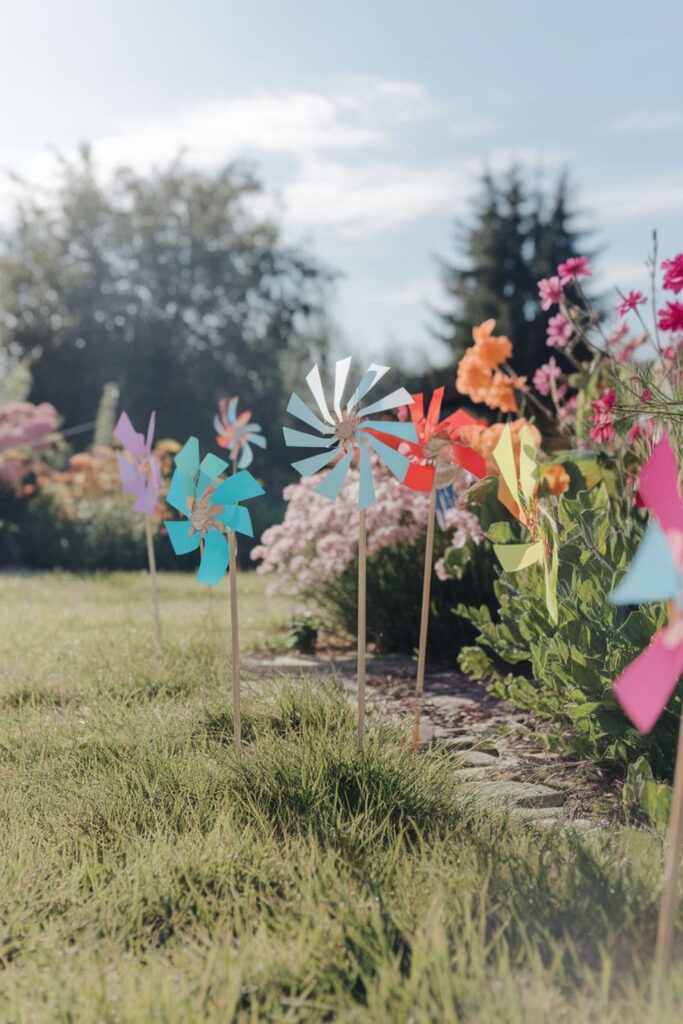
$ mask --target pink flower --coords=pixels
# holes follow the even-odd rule
[[[683,331],[683,302],[667,302],[665,309],[658,310],[658,327],[664,331],[673,332]]]
[[[557,266],[557,271],[560,281],[563,286],[567,284],[574,279],[582,277],[591,276],[593,272],[585,255],[578,257],[572,257]]]
[[[626,296],[622,296],[622,301],[617,307],[617,312],[620,317],[624,317],[630,311],[636,310],[637,306],[647,302],[646,297],[639,291],[632,290],[628,292]]]
[[[571,324],[567,317],[563,314],[559,313],[549,319],[548,323],[546,344],[551,347],[565,348],[569,343],[572,337],[573,329]]]
[[[677,294],[683,289],[683,253],[680,253],[672,259],[663,261],[661,267],[665,272],[663,280],[663,287]]]
[[[541,308],[546,311],[554,304],[558,304],[561,300],[563,295],[561,283],[559,277],[554,276],[538,281],[538,289],[541,302]]]
[[[559,422],[571,422],[576,412],[578,404],[578,396],[573,394],[567,401],[557,412],[557,417]]]
[[[548,362],[539,367],[534,374],[533,381],[534,386],[539,393],[545,397],[551,393],[552,387],[552,382],[560,380],[563,376],[562,371],[556,361],[554,356],[551,356]]]
[[[615,390],[610,390],[600,398],[592,402],[591,409],[591,421],[593,425],[590,431],[590,437],[599,444],[611,443],[615,437],[613,410],[616,400],[616,394]]]

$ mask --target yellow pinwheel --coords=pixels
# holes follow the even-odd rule
[[[531,541],[526,543],[494,544],[494,551],[504,571],[509,572],[519,571],[540,562],[544,570],[546,603],[551,622],[558,623],[557,595],[558,556],[554,522],[538,501],[539,472],[536,449],[531,429],[526,425],[520,432],[519,460],[516,460],[510,429],[507,424],[492,455],[500,472],[498,492],[498,499],[525,528],[531,534]]]

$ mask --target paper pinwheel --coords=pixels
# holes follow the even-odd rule
[[[652,514],[641,543],[625,577],[610,596],[610,603],[617,605],[636,604],[667,600],[669,623],[656,633],[648,647],[625,670],[614,683],[615,694],[625,713],[641,733],[648,733],[661,715],[683,671],[683,503],[678,486],[678,467],[669,439],[666,435],[655,447],[640,474],[639,493],[642,501]]]
[[[228,468],[228,463],[212,454],[208,454],[200,461],[198,438],[191,437],[175,457],[175,469],[167,497],[168,503],[187,518],[183,520],[172,520],[164,522],[175,553],[181,555],[200,549],[202,553],[197,581],[210,585],[219,584],[229,564],[229,548],[226,533],[231,530],[250,536],[253,532],[249,511],[237,503],[264,494],[263,489],[248,471],[242,470],[227,478],[220,477]]]
[[[451,485],[456,477],[460,466],[478,478],[486,476],[486,465],[484,457],[472,448],[458,441],[462,427],[484,425],[481,421],[460,410],[439,421],[445,387],[434,389],[427,414],[424,410],[424,397],[422,393],[412,395],[413,403],[407,408],[417,433],[417,442],[398,441],[396,446],[400,445],[400,450],[411,458],[411,464],[403,481],[404,485],[414,490],[428,492],[435,487],[439,491]]]
[[[123,488],[135,498],[134,510],[149,515],[154,511],[160,485],[161,473],[159,460],[152,454],[152,448],[155,425],[155,412],[151,413],[146,436],[135,431],[130,419],[123,411],[112,434],[122,445],[126,454],[116,453]]]
[[[246,469],[253,461],[252,445],[265,449],[267,445],[261,426],[251,421],[251,412],[247,410],[237,415],[238,398],[234,397],[229,399],[225,398],[219,402],[219,412],[214,418],[214,427],[217,432],[216,442],[220,447],[228,450],[231,462],[239,469]]]
[[[557,595],[558,556],[553,523],[540,506],[537,499],[539,476],[536,447],[533,442],[533,436],[528,426],[524,426],[520,432],[519,470],[516,462],[510,429],[507,424],[492,454],[500,472],[498,498],[529,532],[532,538],[531,542],[519,544],[493,544],[494,551],[504,571],[509,572],[519,571],[539,562],[543,565],[545,584],[546,605],[552,622],[556,623],[558,618]]]
[[[287,409],[290,414],[318,432],[313,434],[283,427],[286,445],[293,447],[327,449],[321,453],[292,463],[301,476],[313,475],[334,461],[339,460],[323,481],[315,488],[316,492],[331,500],[336,500],[355,455],[359,458],[359,509],[364,510],[374,501],[375,495],[369,452],[373,450],[399,481],[403,482],[411,464],[410,459],[393,448],[378,436],[384,434],[409,442],[418,441],[413,423],[391,423],[370,417],[413,402],[405,388],[399,388],[383,398],[362,408],[358,407],[368,393],[389,370],[386,366],[372,364],[344,406],[343,399],[351,363],[351,357],[336,362],[332,410],[328,407],[317,364],[307,375],[306,380],[321,416],[316,415],[296,393],[292,394]]]

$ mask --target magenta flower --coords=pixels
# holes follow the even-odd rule
[[[658,311],[658,325],[661,330],[672,332],[676,332],[683,331],[683,302],[676,301],[667,303],[665,308]]]
[[[554,356],[551,356],[548,362],[539,367],[536,371],[533,378],[533,384],[536,389],[542,396],[547,397],[551,392],[552,386],[552,382],[560,380],[563,376],[562,370],[557,363]]]
[[[630,311],[635,311],[637,307],[647,301],[645,296],[639,291],[632,290],[628,292],[626,296],[622,296],[622,301],[617,307],[617,312],[620,317],[624,317]]]
[[[578,257],[572,257],[557,266],[557,272],[560,282],[564,286],[576,278],[591,276],[593,272],[585,255]]]
[[[591,421],[593,425],[590,431],[590,437],[599,444],[611,443],[615,437],[613,409],[616,401],[616,394],[615,390],[610,390],[600,398],[592,402],[591,409]]]
[[[546,311],[554,304],[559,304],[563,295],[561,283],[559,277],[554,276],[538,281],[538,289],[541,302],[541,308]]]
[[[677,294],[683,289],[683,253],[680,253],[672,259],[663,261],[661,267],[665,272],[663,280],[663,287],[667,290],[671,291]]]
[[[559,313],[549,319],[548,323],[546,344],[550,347],[565,348],[569,343],[572,337],[573,329],[571,323],[564,314]]]

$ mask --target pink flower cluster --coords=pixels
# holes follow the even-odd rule
[[[586,256],[579,256],[570,258],[558,265],[555,275],[538,281],[538,288],[541,307],[544,311],[548,311],[555,304],[562,305],[564,294],[564,287],[573,281],[592,275],[593,271]],[[571,322],[562,309],[559,313],[550,318],[548,323],[547,338],[546,342],[549,347],[566,348],[571,342],[574,332]]]
[[[46,448],[50,443],[50,437],[57,429],[58,417],[56,409],[49,403],[34,404],[27,402],[12,402],[0,408],[0,482],[12,486],[18,484],[24,474],[32,452]]]
[[[284,489],[287,506],[283,522],[264,531],[259,545],[253,549],[251,558],[259,562],[256,572],[277,574],[270,591],[294,595],[314,588],[317,583],[340,576],[356,556],[358,529],[358,472],[351,468],[341,495],[334,503],[314,492],[322,477],[306,478]],[[369,556],[383,548],[393,548],[420,537],[426,529],[429,499],[427,494],[404,487],[383,467],[375,462],[373,467],[376,497],[366,514]],[[460,544],[469,539],[480,540],[481,532],[477,518],[464,508],[456,507],[448,512],[447,528],[454,530],[453,542]],[[459,494],[468,486],[470,477],[462,470],[462,479],[454,485]]]
[[[591,438],[598,443],[603,444],[612,442],[615,438],[614,419],[613,409],[616,402],[616,393],[613,389],[602,394],[602,397],[592,402],[591,409],[591,418],[592,426],[590,432]]]
[[[673,333],[683,333],[683,302],[676,300],[667,302],[665,307],[658,311],[658,326],[662,330]],[[663,287],[677,295],[683,288],[683,253],[679,253],[672,259],[663,261],[660,267],[664,270]]]

